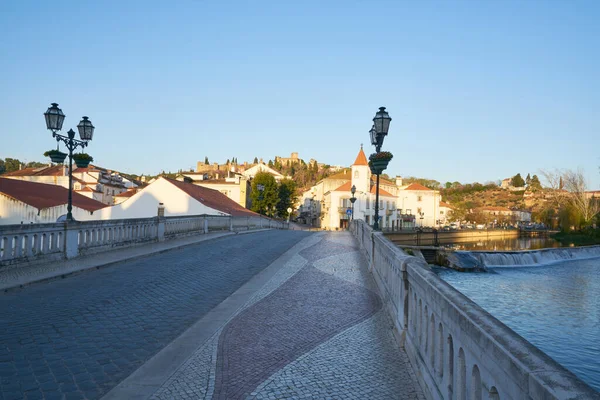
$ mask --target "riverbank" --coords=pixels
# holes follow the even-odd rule
[[[559,232],[550,236],[552,238],[559,242],[564,246],[581,246],[596,245],[600,244],[600,229],[591,230],[591,229],[586,231]]]

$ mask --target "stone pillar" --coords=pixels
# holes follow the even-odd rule
[[[164,217],[157,217],[157,222],[156,220],[157,226],[157,239],[160,243],[161,242],[165,240],[165,221]]]
[[[207,218],[204,218],[204,234],[207,234],[209,231],[208,222]]]
[[[66,259],[70,259],[78,256],[79,254],[78,236],[79,232],[79,227],[77,222],[70,222],[72,223],[65,222],[64,241],[64,254]]]

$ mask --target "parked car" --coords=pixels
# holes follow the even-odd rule
[[[485,229],[485,224],[477,224],[476,227],[476,229],[481,229],[479,230]]]

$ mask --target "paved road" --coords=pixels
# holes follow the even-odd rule
[[[300,231],[268,231],[217,239],[158,255],[123,263],[103,269],[44,284],[40,284],[0,295],[0,399],[96,399],[113,387],[204,315],[309,233]]]
[[[354,238],[347,232],[320,232],[303,241],[289,254],[278,270],[226,324],[217,329],[209,339],[202,342],[183,364],[149,397],[153,400],[191,399],[290,400],[310,399],[383,400],[424,400],[406,353],[399,348],[392,331],[392,324],[384,309],[375,284]],[[113,399],[129,398],[129,388],[144,388],[148,380],[141,376],[113,393]],[[145,365],[150,370],[154,367],[162,368],[162,364]]]

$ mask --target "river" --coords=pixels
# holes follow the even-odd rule
[[[439,276],[519,334],[553,358],[595,389],[600,392],[600,258],[563,261],[531,266],[506,266],[490,268],[491,272],[475,273],[463,273],[443,268],[436,268]]]
[[[556,248],[562,246],[560,242],[550,238],[538,238],[517,237],[513,238],[478,240],[473,241],[471,238],[467,238],[462,241],[456,241],[451,244],[441,244],[445,247],[451,248],[455,250],[483,250],[504,251],[527,250],[533,250],[547,248]]]

